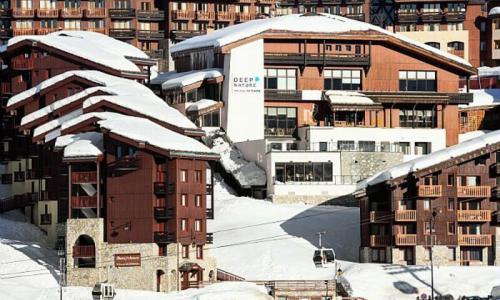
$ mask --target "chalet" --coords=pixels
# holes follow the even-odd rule
[[[365,262],[373,262],[403,264],[427,264],[431,256],[431,247],[434,262],[440,265],[499,265],[500,235],[498,213],[498,185],[500,178],[498,167],[500,160],[500,130],[489,133],[395,166],[379,173],[359,183],[356,195],[360,202],[361,236],[360,261]]]
[[[267,193],[276,201],[298,200],[316,202],[352,192],[356,182],[394,164],[456,144],[458,140],[458,105],[470,103],[472,94],[459,93],[459,80],[475,74],[476,70],[464,59],[369,24],[334,15],[307,13],[250,21],[181,42],[172,46],[172,55],[177,71],[163,74],[154,84],[162,91],[156,91],[171,105],[206,127],[222,127],[229,138],[249,161],[254,161],[267,172]],[[197,109],[201,104],[208,105],[204,110]]]

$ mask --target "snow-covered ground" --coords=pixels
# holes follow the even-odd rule
[[[231,195],[226,189],[224,184],[218,182],[215,186],[215,219],[208,224],[208,232],[214,232],[214,243],[211,247],[210,254],[216,257],[219,268],[250,280],[267,280],[294,279],[315,280],[332,279],[336,270],[332,268],[316,268],[312,260],[313,252],[317,245],[317,231],[327,231],[322,240],[325,247],[333,247],[340,261],[340,267],[353,295],[371,300],[407,300],[414,299],[422,293],[430,294],[430,270],[428,266],[407,266],[380,264],[357,264],[359,241],[359,208],[327,206],[316,207],[302,204],[277,205],[265,201]],[[462,295],[488,295],[492,287],[500,284],[500,267],[435,267],[435,288],[441,294],[451,294],[455,297]]]

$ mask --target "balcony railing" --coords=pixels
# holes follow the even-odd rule
[[[284,90],[270,89],[266,89],[264,94],[265,100],[288,101],[298,101],[302,99],[302,91],[300,90]]]
[[[31,180],[38,179],[40,177],[39,174],[36,169],[31,169],[26,171],[26,178],[27,180]]]
[[[294,133],[296,129],[297,128],[265,128],[265,135],[268,136],[292,136]]]
[[[491,220],[491,211],[489,210],[458,210],[457,213],[457,220],[460,222],[490,222]]]
[[[491,195],[491,187],[489,186],[458,186],[457,189],[457,197],[462,198],[483,198],[490,197]]]
[[[464,21],[465,19],[465,12],[457,11],[445,11],[444,17],[445,16],[447,20],[448,21]]]
[[[206,211],[206,218],[209,219],[214,219],[214,210],[211,208],[207,208]]]
[[[48,8],[42,9],[44,8],[40,8],[38,9],[37,10],[37,16],[40,18],[57,18],[59,15],[59,13],[58,9],[54,8],[52,9]]]
[[[112,163],[111,163],[110,167],[114,168],[115,170],[122,171],[130,171],[138,169],[140,166],[140,159],[134,156],[124,156],[119,159]]]
[[[154,207],[154,217],[159,220],[163,220],[172,219],[175,215],[174,210],[173,208],[159,207]]]
[[[102,27],[98,28],[93,27],[89,27],[84,30],[88,31],[95,32],[103,34],[106,34],[106,28]]]
[[[163,21],[165,18],[165,13],[164,11],[154,10],[137,10],[136,13],[137,18],[140,20],[159,21]]]
[[[11,10],[7,8],[1,8],[0,11],[0,17],[11,17]]]
[[[159,59],[164,58],[164,53],[163,49],[158,49],[156,50],[150,50],[144,51],[149,57],[155,59]]]
[[[162,244],[166,244],[175,242],[175,238],[173,233],[164,232],[162,231],[157,231],[155,232],[154,233],[154,239],[155,243]]]
[[[370,222],[373,223],[385,223],[390,222],[391,216],[389,211],[370,211]]]
[[[235,13],[231,12],[219,11],[220,12],[216,12],[216,19],[219,21],[230,21],[235,19]]]
[[[61,9],[61,17],[66,18],[81,18],[82,16],[82,12],[81,8],[65,8]]]
[[[206,33],[206,31],[202,30],[175,30],[171,31],[171,38],[178,41],[183,40],[197,36],[202,35]]]
[[[416,210],[396,210],[395,213],[395,221],[402,222],[415,222],[417,218],[417,214]]]
[[[419,185],[418,190],[418,195],[421,197],[441,197],[442,193],[442,186],[440,185]]]
[[[38,28],[36,31],[38,35],[44,35],[54,32],[58,31],[58,28]]]
[[[306,55],[294,53],[265,53],[264,58],[266,64],[293,65],[301,65],[324,66],[370,66],[370,55],[368,54],[319,54],[306,54]]]
[[[136,17],[135,9],[128,8],[124,9],[116,8],[111,8],[113,9],[109,9],[109,14],[110,18],[119,19],[131,19]]]
[[[411,246],[416,245],[417,238],[416,234],[396,234],[395,237],[395,244],[398,246]]]
[[[15,58],[11,60],[12,69],[17,70],[29,70],[33,69],[34,65],[34,60],[30,58],[27,58],[21,57],[19,58]]]
[[[25,180],[25,172],[23,171],[16,171],[18,172],[14,172],[14,182],[24,182]]]
[[[14,28],[13,30],[12,28],[13,36],[28,35],[34,35],[36,32],[36,30],[32,28]]]
[[[115,28],[110,28],[109,31],[109,35],[112,37],[119,39],[121,38],[126,39],[131,39],[135,38],[136,32],[135,34],[135,29],[129,28],[124,29],[122,28],[119,29]]]
[[[72,196],[71,199],[71,205],[73,209],[95,208],[97,208],[97,196]],[[101,197],[100,205],[102,208],[103,204],[102,197]]]
[[[157,195],[162,196],[166,195],[167,191],[167,186],[165,182],[154,182],[154,193]]]
[[[175,20],[189,20],[194,18],[195,14],[195,12],[194,11],[190,11],[176,10],[177,11],[172,11],[172,18]]]
[[[213,244],[213,233],[206,233],[206,243],[209,244]]]
[[[363,13],[348,13],[344,15],[346,16],[345,17],[356,20],[360,21],[364,21],[365,19],[365,14]]]
[[[247,12],[239,12],[237,13],[236,14],[236,21],[242,22],[247,21],[249,21],[255,19],[255,14]]]
[[[442,11],[421,11],[420,15],[422,22],[439,22],[443,19],[443,15]]]
[[[106,9],[104,8],[89,8],[85,9],[85,17],[90,18],[102,18],[106,17]]]
[[[40,224],[43,225],[51,225],[52,223],[52,214],[41,214],[40,217]]]
[[[380,247],[389,246],[390,244],[390,238],[389,236],[377,235],[370,235],[370,246],[373,247]]]
[[[94,258],[95,256],[95,246],[93,245],[76,245],[74,246],[73,247],[73,258]]]
[[[164,31],[160,30],[138,30],[137,33],[137,38],[143,40],[158,40],[163,39],[165,34]]]
[[[95,171],[89,171],[85,172],[72,172],[71,174],[72,182],[73,184],[86,183],[96,183],[97,181],[97,172]]]
[[[196,18],[197,20],[206,21],[215,19],[215,12],[201,11],[197,11],[196,14]]]
[[[34,10],[32,9],[17,8],[13,8],[12,11],[12,16],[16,18],[33,18],[34,16]]]
[[[473,235],[469,235],[459,234],[458,239],[458,245],[461,246],[491,246],[492,242],[491,235],[481,234]]]

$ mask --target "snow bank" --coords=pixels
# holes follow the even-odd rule
[[[458,144],[429,154],[397,165],[376,174],[358,183],[357,189],[361,190],[371,185],[375,185],[382,182],[403,176],[416,171],[432,166],[452,158],[457,157],[484,147],[493,144],[500,142],[500,129],[474,138]]]
[[[221,137],[216,137],[212,143],[212,150],[220,155],[220,161],[222,165],[227,172],[232,173],[241,186],[262,186],[266,184],[266,172],[256,165],[255,162],[250,162],[246,160],[241,152],[237,148],[232,146]]]
[[[200,100],[189,105],[189,106],[187,109],[187,111],[191,112],[192,111],[199,111],[210,107],[217,104],[218,102],[208,99],[202,99]]]
[[[473,101],[466,105],[462,105],[464,104],[459,105],[460,108],[465,108],[485,106],[496,105],[500,104],[500,89],[481,89],[479,90],[470,90],[470,93],[474,94],[473,95]]]
[[[354,20],[336,15],[321,13],[323,14],[311,15],[293,14],[271,18],[254,20],[223,28],[208,34],[194,37],[173,45],[171,51],[173,53],[198,48],[217,47],[221,47],[249,37],[254,36],[269,31],[275,31],[309,33],[326,33],[330,34],[339,33],[347,33],[353,31],[372,31],[393,37],[414,46],[428,51],[467,66],[472,66],[466,60],[435,48],[413,40],[407,37],[401,36],[371,24]]]
[[[160,78],[163,80],[162,85],[162,89],[166,90],[174,88],[180,88],[205,80],[210,79],[214,79],[223,76],[222,70],[214,68],[215,69],[196,70],[187,72],[175,73],[177,72],[168,73],[168,76],[164,75]]]

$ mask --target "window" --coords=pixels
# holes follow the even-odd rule
[[[415,142],[415,153],[413,154],[419,155],[423,155],[428,154],[431,152],[431,148],[430,143],[426,142]]]
[[[296,90],[296,69],[266,69],[265,72],[265,82],[264,80],[265,89],[291,90]]]
[[[291,107],[265,107],[264,113],[265,129],[265,135],[284,136],[292,136],[297,126],[297,108]]]
[[[325,51],[332,51],[332,45],[331,44],[327,44],[326,46],[325,44]]]
[[[371,258],[372,262],[386,262],[386,253],[385,249],[372,249],[371,252],[372,256]]]
[[[188,180],[188,171],[184,169],[180,170],[180,181],[183,182],[187,182]]]
[[[201,170],[195,170],[195,182],[199,183],[202,182],[202,174]]]
[[[463,51],[464,49],[464,43],[462,42],[456,41],[452,41],[454,42],[450,42],[447,44],[448,50],[449,51]]]
[[[440,49],[440,43],[438,42],[426,42],[428,43],[424,43],[427,45],[433,47],[437,49]]]
[[[421,109],[417,110],[413,109],[400,109],[399,114],[399,127],[422,128],[435,128],[437,124],[436,123],[437,117],[436,119],[436,114],[435,110],[431,109]]]
[[[186,258],[185,259],[189,258],[189,245],[182,245],[182,258]]]
[[[456,230],[455,223],[453,222],[448,222],[447,225],[447,231],[448,235],[454,235],[456,234]]]
[[[410,143],[408,142],[398,142],[400,143],[396,143],[397,152],[401,152],[406,155],[409,155],[410,153]]]
[[[339,52],[342,51],[342,45],[336,45],[335,47],[335,51]]]
[[[195,232],[200,232],[202,229],[202,221],[198,219],[196,219],[195,222]]]
[[[448,247],[448,255],[447,255],[449,260],[454,261],[456,261],[456,248],[452,247]]]
[[[355,150],[355,143],[354,141],[350,141],[340,140],[336,143],[338,143],[338,149],[340,150],[347,151],[351,151]]]
[[[188,198],[187,194],[182,194],[181,197],[181,206],[187,207],[188,205]]]
[[[399,91],[436,91],[437,86],[436,83],[436,71],[399,71]]]
[[[116,149],[116,154],[115,152],[116,159],[120,159],[123,155],[123,150],[122,146],[118,145],[117,147],[116,145],[115,151]]]
[[[322,152],[327,152],[328,150],[328,143],[326,142],[320,142],[319,145],[319,151]]]
[[[361,90],[361,70],[323,70],[324,82],[324,90]]]
[[[328,182],[333,180],[333,168],[331,162],[303,162],[295,162],[291,163],[275,163],[275,180],[278,182],[319,182],[324,181]]]
[[[282,143],[270,143],[268,147],[269,147],[269,151],[274,151],[272,150],[278,151],[282,151]]]
[[[465,12],[465,3],[448,3],[447,6],[448,14],[451,13]]]
[[[366,152],[375,152],[375,142],[373,141],[359,141],[359,151]]]
[[[416,24],[410,23],[412,24],[400,25],[399,27],[399,31],[402,32],[412,32],[417,31],[417,29]]]
[[[455,210],[455,199],[453,198],[448,198],[448,210]]]
[[[448,30],[451,31],[462,31],[463,29],[463,23],[448,23]]]
[[[431,223],[429,222],[424,222],[424,233],[425,235],[429,235],[431,230]]]
[[[449,186],[453,186],[454,184],[454,180],[455,182],[454,176],[453,174],[449,174],[448,176],[447,185]]]
[[[297,143],[286,143],[286,149],[287,151],[291,151],[298,150],[298,146]]]
[[[201,195],[195,195],[195,206],[197,207],[201,207],[202,205],[201,199]]]
[[[474,162],[475,164],[476,165],[484,165],[482,166],[486,165],[487,160],[489,159],[489,154],[488,154],[475,158]]]
[[[424,198],[423,203],[424,210],[430,210],[431,203],[431,199],[425,199]]]
[[[199,121],[197,125],[204,127],[219,127],[220,125],[220,114],[219,110],[214,110],[216,111],[212,111],[203,115],[203,116],[199,118],[202,119],[202,124],[199,124]]]
[[[440,24],[438,23],[432,23],[428,24],[424,24],[424,31],[440,31]]]
[[[181,219],[180,228],[181,226],[181,231],[188,231],[188,219],[182,218],[184,219]]]
[[[203,259],[203,245],[197,245],[196,248],[196,258],[199,259]]]

